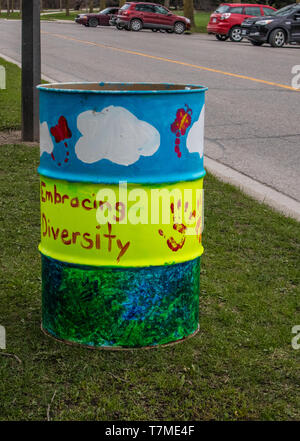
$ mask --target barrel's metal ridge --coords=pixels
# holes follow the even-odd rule
[[[191,336],[198,330],[199,302],[200,258],[203,251],[202,243],[203,205],[202,189],[204,172],[203,164],[204,102],[206,88],[202,86],[166,84],[130,83],[67,83],[40,86],[40,165],[38,170],[41,176],[41,238],[43,309],[42,329],[59,340],[100,348],[127,348],[163,345]],[[115,203],[108,203],[102,193],[111,192],[116,196]],[[184,221],[176,218],[176,209],[184,211]],[[110,217],[106,224],[101,221],[106,209]],[[197,196],[186,200],[186,190]],[[160,215],[160,210],[170,217],[165,222]],[[157,197],[163,200],[162,206],[152,201]],[[171,198],[162,199],[171,194]]]

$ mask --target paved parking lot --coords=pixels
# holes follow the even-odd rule
[[[281,49],[275,49],[268,46],[255,47],[244,41],[240,43],[220,42],[213,37],[205,34],[177,35],[144,31],[137,33],[117,30],[109,27],[88,28],[72,23],[42,23],[42,72],[57,81],[120,81],[181,82],[208,85],[206,123],[206,155],[295,199],[300,202],[300,105],[300,92],[291,89],[292,75],[291,70],[294,65],[300,65],[300,46],[288,46]],[[20,22],[0,20],[0,53],[20,61]]]

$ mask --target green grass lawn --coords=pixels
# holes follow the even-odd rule
[[[46,15],[41,14],[41,20],[52,20],[56,19],[67,20],[74,20],[77,15],[81,13],[86,13],[86,9],[81,11],[70,11],[70,15],[68,17],[65,12],[57,12],[57,11],[50,14],[48,14],[49,10]],[[14,12],[7,16],[6,11],[4,14],[3,10],[1,14],[0,13],[0,18],[7,19],[20,19],[21,17],[20,13],[18,12]],[[97,12],[97,10],[94,11]]]
[[[206,28],[211,12],[195,11],[195,27],[191,30],[195,32],[206,33]],[[56,12],[50,15],[50,14],[45,15],[41,15],[41,20],[74,20],[76,16],[80,13],[86,13],[86,9],[82,11],[70,11],[70,15],[66,16],[65,12]],[[0,18],[20,19],[20,13],[13,13],[8,17],[3,12]],[[179,15],[183,15],[183,10],[176,10],[171,12]],[[96,13],[99,10],[95,10]]]
[[[7,13],[2,11],[0,15],[0,19],[20,19],[20,13],[18,12],[11,12],[8,16]]]
[[[286,218],[209,175],[205,179],[205,228],[203,238],[205,252],[202,259],[200,305],[200,332],[193,338],[179,345],[157,349],[120,352],[94,351],[78,347],[70,347],[47,337],[40,331],[41,311],[41,278],[40,257],[37,249],[40,234],[38,166],[39,156],[38,148],[14,145],[0,146],[0,210],[1,230],[0,324],[6,327],[8,349],[0,351],[0,420],[38,420],[47,418],[47,408],[55,392],[50,417],[55,420],[150,420],[253,420],[300,420],[299,352],[291,348],[292,326],[300,324],[299,303],[299,264],[300,226],[296,221]],[[0,116],[1,128],[20,127],[19,69],[5,62],[8,71],[8,90],[0,92]]]
[[[45,15],[41,15],[41,19],[44,20],[72,20],[74,21],[77,15],[86,13],[86,10],[81,10],[83,11],[70,11],[70,15],[68,17],[65,12],[57,12],[50,15],[50,14]],[[95,9],[94,12],[98,12],[99,11]]]
[[[0,66],[4,66],[6,73],[6,89],[0,89],[0,131],[11,129],[20,129],[21,125],[21,102],[20,98],[21,88],[21,69],[14,64],[9,63],[4,60],[0,57]]]
[[[195,27],[193,29],[192,27],[192,32],[201,33],[205,33],[207,32],[206,27],[209,21],[210,16],[212,12],[195,11],[194,16],[195,23]],[[178,15],[183,15],[183,11],[181,10],[177,10],[173,12]]]
[[[276,213],[209,175],[205,178],[206,210],[204,238],[205,253],[202,260],[200,304],[200,334],[182,344],[166,348],[121,352],[95,351],[65,345],[47,337],[40,331],[41,309],[41,277],[40,258],[37,248],[39,240],[39,187],[36,169],[39,158],[38,148],[14,145],[0,146],[1,254],[0,324],[7,328],[7,353],[15,354],[21,362],[0,352],[0,419],[16,420],[21,419],[29,420],[46,419],[47,407],[56,391],[51,408],[51,417],[55,420],[116,420],[121,419],[194,420],[256,420],[300,419],[299,353],[291,347],[291,327],[300,322],[299,311],[299,224]]]

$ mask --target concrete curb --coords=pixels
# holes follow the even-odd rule
[[[6,61],[12,63],[16,65],[20,68],[22,67],[21,64],[21,63],[14,59],[1,53],[0,52],[0,57],[4,59]],[[55,80],[43,74],[42,75],[42,80],[52,83],[58,82]]]
[[[300,222],[300,202],[281,193],[276,190],[249,177],[229,167],[206,156],[204,157],[205,169],[224,182],[231,184],[237,187],[245,193],[260,202],[268,205],[288,217],[292,217]]]

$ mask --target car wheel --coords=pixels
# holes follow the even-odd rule
[[[272,47],[282,47],[285,43],[286,37],[284,31],[281,29],[276,29],[272,31],[269,39],[269,43],[270,43]]]
[[[98,23],[98,22],[97,18],[93,18],[89,19],[89,23],[88,21],[90,27],[97,27]]]
[[[229,37],[226,35],[217,34],[215,35],[217,40],[222,41],[226,41]]]
[[[174,25],[174,32],[177,34],[182,34],[185,30],[186,28],[184,23],[182,22],[176,22]]]
[[[119,24],[117,24],[116,27],[118,30],[122,30],[124,28]]]
[[[229,33],[229,37],[231,41],[235,42],[239,42],[243,39],[241,31],[241,27],[237,26],[236,26],[232,28],[231,28]]]
[[[261,46],[265,43],[262,42],[251,40],[250,39],[250,43],[255,46]]]
[[[142,28],[142,22],[138,19],[133,19],[131,22],[130,26],[131,30],[137,32],[141,30]]]
[[[168,33],[172,33],[175,31],[171,29],[167,29],[166,32]]]
[[[157,29],[153,28],[152,31],[153,32],[157,32]]]

